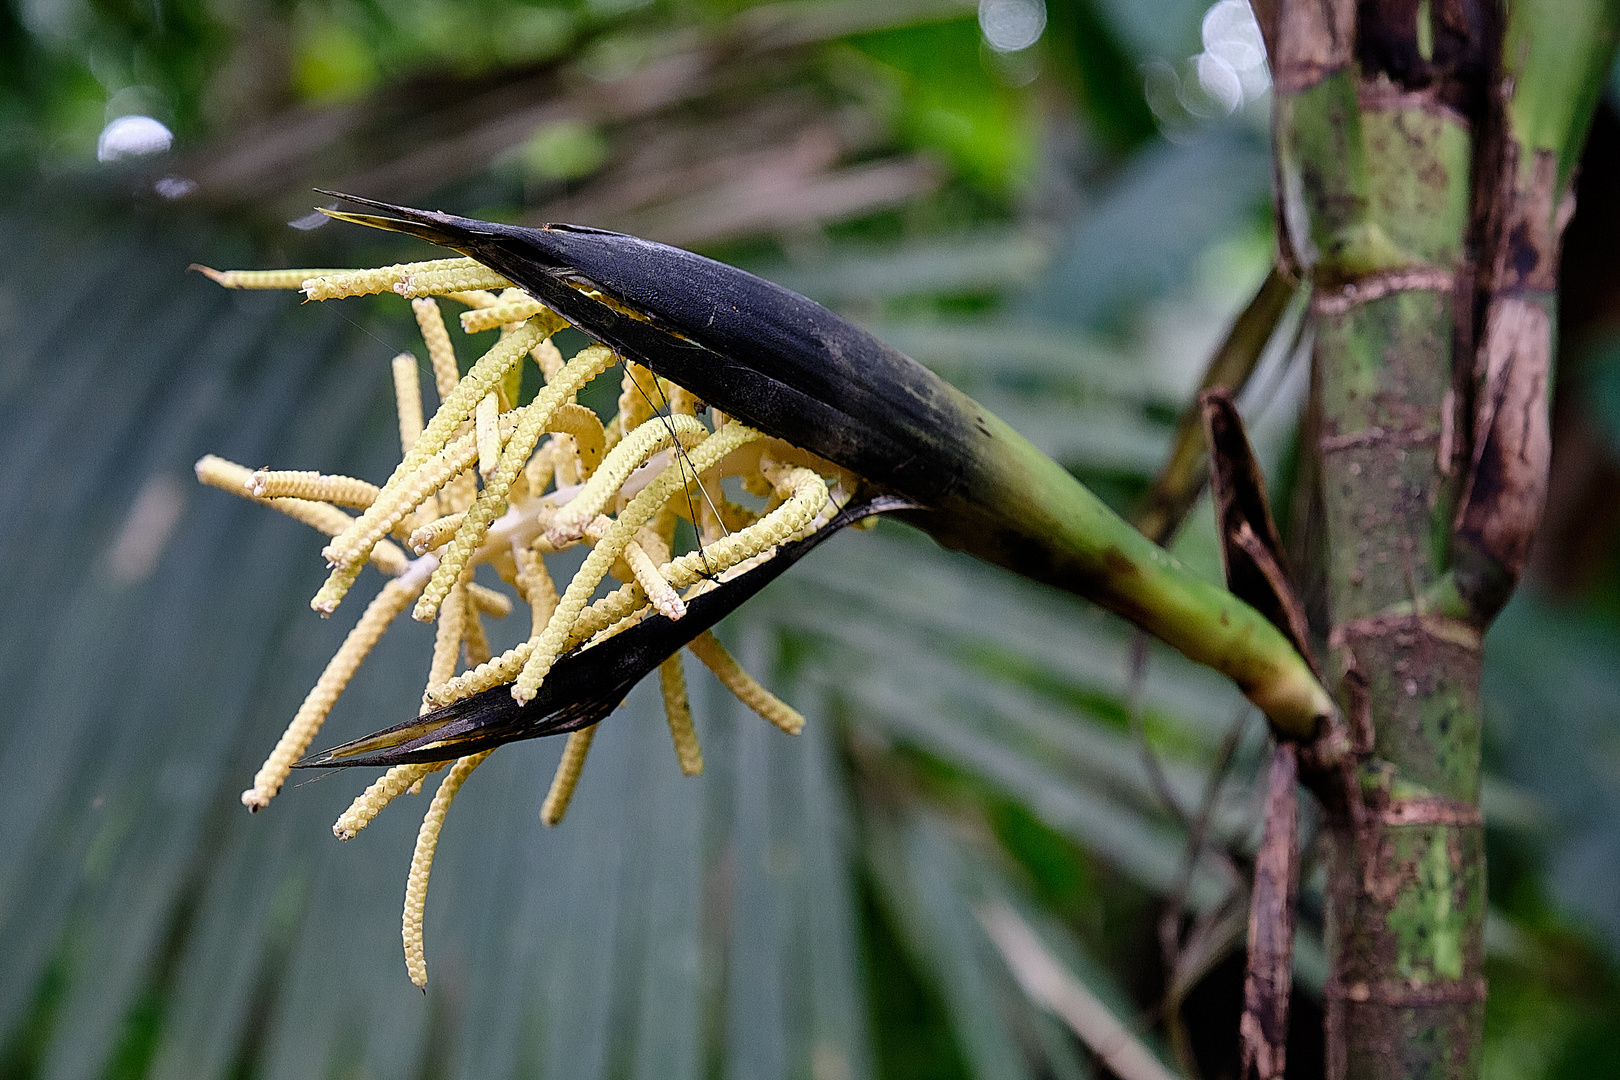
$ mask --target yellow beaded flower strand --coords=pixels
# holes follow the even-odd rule
[[[290,514],[328,535],[329,576],[311,603],[324,616],[333,613],[368,562],[390,579],[362,613],[241,799],[254,812],[268,805],[308,748],[355,671],[402,610],[437,627],[421,708],[424,713],[507,682],[520,702],[531,699],[560,655],[615,635],[653,611],[677,621],[692,597],[828,522],[853,488],[854,478],[817,457],[712,413],[707,423],[693,394],[594,343],[565,361],[550,337],[566,323],[553,312],[472,259],[443,259],[365,271],[200,271],[227,288],[299,289],[311,301],[393,292],[411,299],[441,406],[424,422],[417,357],[405,352],[392,360],[402,459],[385,484],[313,472],[252,470],[210,455],[196,464],[200,481]],[[396,765],[370,785],[333,824],[339,839],[351,839],[400,794],[418,791],[428,774],[450,766],[421,824],[408,878],[402,928],[408,973],[418,987],[427,984],[422,926],[427,884],[441,825],[457,792],[489,750],[444,763]],[[804,718],[750,677],[707,631],[686,646],[742,702],[786,733],[798,733]],[[688,776],[704,768],[678,653],[659,665],[662,698],[679,767]],[[480,618],[508,616],[513,598],[473,580],[474,569],[486,562],[530,609],[530,634],[515,647],[492,658]],[[594,726],[570,734],[540,813],[548,826],[563,820],[595,733]],[[438,299],[461,303],[460,325],[468,334],[500,329],[500,339],[461,375]],[[588,382],[623,364],[618,414],[605,424],[575,399]],[[591,547],[583,565],[559,594],[544,557],[580,544]],[[767,502],[757,513],[725,498],[720,481],[730,475]],[[546,382],[530,403],[518,401],[524,357],[533,358]],[[680,517],[693,523],[700,546],[676,556],[672,546]],[[591,599],[609,573],[624,584],[600,599]]]

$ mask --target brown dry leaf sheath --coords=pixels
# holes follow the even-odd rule
[[[1298,882],[1297,749],[1285,740],[1275,746],[1269,771],[1263,839],[1256,861],[1249,913],[1247,965],[1244,992],[1244,1008],[1240,1024],[1243,1080],[1280,1080],[1284,1076],[1292,973],[1292,950]]]

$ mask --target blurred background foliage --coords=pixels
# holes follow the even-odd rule
[[[1013,975],[1033,961],[1055,966],[1180,1074],[1233,1076],[1261,725],[1221,680],[1155,649],[1134,678],[1129,635],[1115,619],[945,552],[897,525],[838,539],[733,618],[723,632],[748,664],[812,719],[798,741],[772,733],[691,672],[708,773],[682,781],[646,687],[605,726],[570,819],[550,832],[536,818],[556,744],[512,746],[482,770],[446,827],[427,922],[433,980],[425,1002],[404,979],[395,927],[415,818],[397,808],[347,846],[326,831],[355,788],[346,775],[312,779],[250,819],[235,798],[349,624],[307,610],[323,570],[313,534],[190,482],[200,454],[384,478],[392,461],[388,357],[416,342],[403,302],[301,308],[290,295],[225,294],[183,270],[190,261],[239,266],[362,265],[425,252],[311,217],[315,186],[514,221],[565,220],[640,233],[730,260],[820,299],[950,377],[1127,511],[1156,470],[1210,349],[1268,269],[1271,245],[1265,68],[1242,0],[800,0],[764,6],[722,1],[8,0],[0,6],[0,505],[0,665],[6,690],[0,748],[0,1077],[1079,1077],[1108,1075],[1108,1048],[1076,1036],[1087,1017],[1049,1011]],[[1589,145],[1568,243],[1553,491],[1534,576],[1490,637],[1487,821],[1492,888],[1487,1076],[1581,1078],[1620,1073],[1620,558],[1620,125],[1606,106]],[[1294,305],[1241,402],[1287,508],[1310,333]],[[389,636],[333,715],[333,740],[389,723],[414,710],[430,635],[410,625]],[[1320,1073],[1320,873],[1307,881],[1291,1075]],[[1220,571],[1206,505],[1174,542],[1179,555],[1214,578]],[[1035,936],[989,935],[1009,914]]]

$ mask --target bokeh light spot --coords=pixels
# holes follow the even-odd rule
[[[1263,39],[1248,0],[1218,0],[1206,12],[1201,25],[1201,33],[1204,51],[1192,59],[1199,83],[1205,93],[1229,113],[1235,112],[1247,102],[1257,100],[1270,88]]]
[[[167,151],[173,142],[172,132],[161,122],[149,116],[130,115],[116,118],[106,125],[98,138],[97,157],[99,161],[110,162],[126,157],[142,156]]]
[[[981,0],[978,10],[979,23],[986,43],[992,50],[1004,53],[1017,52],[1028,48],[1038,41],[1046,25],[1046,10],[1043,0]]]

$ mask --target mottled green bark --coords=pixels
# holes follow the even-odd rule
[[[1277,85],[1276,146],[1283,249],[1312,279],[1317,332],[1313,373],[1327,550],[1330,669],[1356,745],[1361,803],[1333,821],[1327,914],[1329,1077],[1361,1080],[1477,1078],[1483,1017],[1484,854],[1479,795],[1481,635],[1515,581],[1541,508],[1559,202],[1614,41],[1614,3],[1418,4],[1396,0],[1282,0],[1266,29]]]
[[[1344,304],[1319,301],[1315,385],[1323,422],[1320,450],[1328,532],[1331,669],[1341,677],[1340,693],[1362,761],[1365,822],[1342,820],[1332,832],[1334,855],[1327,930],[1335,968],[1327,1002],[1336,1076],[1363,1078],[1474,1076],[1483,1010],[1481,933],[1484,911],[1481,829],[1478,816],[1480,636],[1476,630],[1424,605],[1448,571],[1450,525],[1456,496],[1453,336],[1455,322],[1448,265],[1427,265],[1433,279],[1414,276],[1408,287]],[[1467,184],[1467,167],[1456,170],[1456,183]]]

